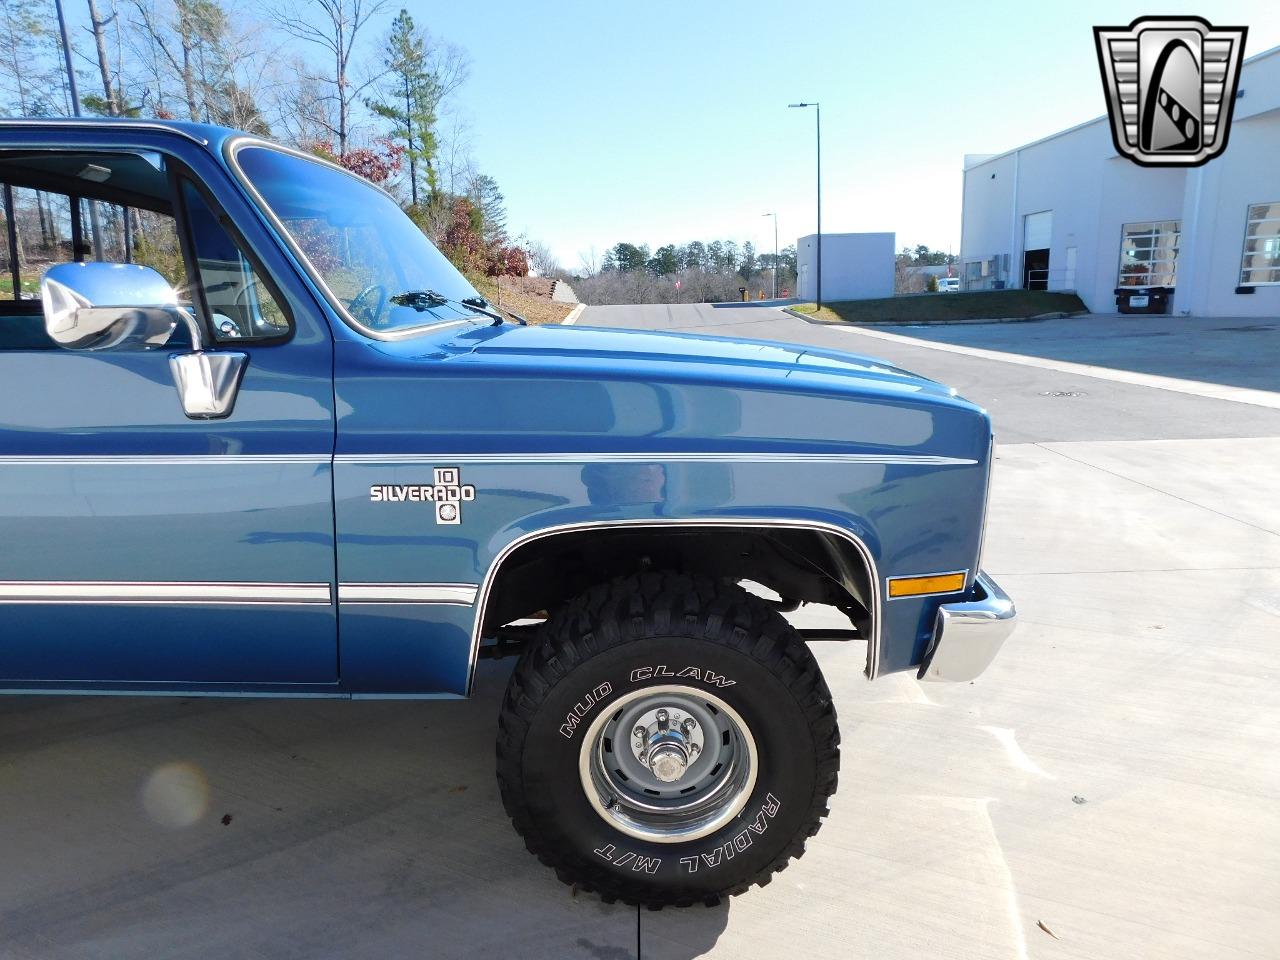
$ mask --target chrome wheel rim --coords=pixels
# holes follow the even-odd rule
[[[683,685],[645,687],[619,699],[588,728],[581,744],[579,768],[582,787],[591,805],[608,824],[632,837],[658,843],[688,842],[712,834],[742,811],[755,785],[759,761],[754,737],[740,715],[717,695]]]

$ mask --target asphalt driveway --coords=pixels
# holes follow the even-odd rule
[[[427,703],[0,698],[0,957],[399,957],[768,958],[1275,957],[1280,939],[1280,684],[1273,653],[1280,626],[1280,408],[1275,375],[1280,340],[1271,325],[1154,318],[887,330],[889,338],[811,324],[765,307],[588,308],[579,322],[789,340],[877,355],[954,385],[992,411],[1000,439],[985,564],[1018,601],[1022,624],[991,670],[972,685],[922,685],[902,674],[866,683],[861,644],[818,646],[844,730],[841,789],[809,853],[764,887],[717,908],[640,912],[572,893],[526,853],[502,813],[492,769],[497,706],[510,663],[484,663],[472,701]],[[800,610],[797,620],[824,623],[825,612]],[[1013,354],[1005,361],[967,349]]]

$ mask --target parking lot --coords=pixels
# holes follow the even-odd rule
[[[0,698],[0,957],[399,957],[770,958],[1275,957],[1280,949],[1280,678],[1275,655],[1280,606],[1280,322],[1101,317],[1015,324],[861,330],[812,324],[773,309],[698,306],[589,308],[578,323],[779,339],[876,355],[952,385],[993,412],[999,442],[984,563],[1019,604],[1021,624],[992,669],[971,685],[921,685],[909,674],[865,682],[860,643],[817,647],[838,705],[843,734],[841,787],[824,830],[774,883],[718,907],[640,912],[570,891],[527,853],[502,812],[492,768],[497,705],[511,661],[482,664],[476,697],[466,702],[336,702],[115,698]],[[827,614],[801,609],[796,620],[815,626]]]

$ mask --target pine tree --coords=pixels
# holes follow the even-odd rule
[[[405,156],[408,160],[411,201],[415,207],[419,202],[419,166],[424,167],[428,190],[433,195],[437,189],[434,161],[438,145],[435,132],[437,107],[441,94],[440,84],[431,68],[429,56],[429,38],[417,28],[407,10],[402,9],[391,26],[384,63],[388,72],[381,99],[370,99],[366,103],[373,112],[393,122],[392,138],[405,141]]]
[[[480,215],[485,243],[493,245],[505,243],[507,239],[505,200],[494,178],[486,174],[478,174],[472,178],[468,190],[468,195],[474,207]]]

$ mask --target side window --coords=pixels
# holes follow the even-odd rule
[[[39,278],[49,264],[72,259],[71,203],[69,197],[25,188],[10,188],[8,192],[12,210],[14,249],[11,254],[16,257],[17,287],[15,292],[12,270],[6,271],[4,299],[39,299]],[[6,257],[7,266],[13,267],[14,263]]]
[[[269,283],[258,273],[230,230],[197,186],[180,176],[174,178],[168,158],[153,152],[51,151],[46,153],[0,150],[0,336],[0,350],[56,349],[44,330],[39,291],[41,278],[50,267],[63,263],[91,261],[140,264],[156,269],[194,310],[205,304],[216,341],[275,340],[290,333],[291,321]],[[189,224],[190,244],[180,241],[178,223]],[[177,206],[185,209],[185,221],[175,215]],[[186,337],[181,326],[174,338]]]
[[[174,218],[167,213],[74,196],[66,192],[16,185],[8,180],[34,179],[31,169],[16,166],[0,170],[0,234],[3,238],[3,274],[0,278],[0,350],[52,350],[57,348],[45,331],[40,299],[40,280],[51,266],[75,261],[131,262],[153,266],[180,291],[187,286]],[[84,159],[79,157],[80,169],[85,167]]]
[[[5,276],[0,281],[0,299],[38,299],[40,278],[51,265],[75,261],[129,262],[153,266],[179,290],[187,284],[174,219],[168,214],[96,200],[89,200],[47,190],[10,186],[3,187],[6,198],[2,217]],[[16,270],[18,283],[15,295],[13,276]]]
[[[188,180],[182,179],[181,188],[192,239],[193,267],[208,306],[215,337],[220,341],[278,338],[289,334],[290,322],[281,306],[238,243],[234,240],[200,190]]]
[[[1251,205],[1248,210],[1244,248],[1240,277],[1240,286],[1275,285],[1280,283],[1280,203],[1264,203]]]

